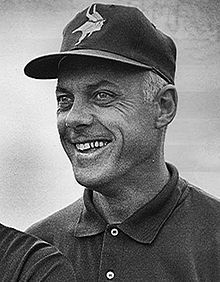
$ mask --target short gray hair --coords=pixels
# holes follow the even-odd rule
[[[144,77],[143,90],[145,95],[144,96],[144,101],[149,102],[153,102],[157,94],[164,86],[168,84],[169,83],[155,73],[151,71],[147,71],[144,73]]]

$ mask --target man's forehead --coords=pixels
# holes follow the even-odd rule
[[[87,80],[85,81],[84,86],[86,89],[92,91],[99,88],[100,87],[108,87],[117,88],[117,85],[113,82],[107,79],[96,80],[92,79],[90,80],[92,81]],[[69,85],[69,81],[64,79],[61,79],[60,81],[59,79],[56,87],[56,91],[59,92],[66,92],[63,90],[67,90],[67,89]],[[75,85],[76,85],[74,80],[73,83]]]
[[[73,64],[76,62],[66,60],[61,63],[58,75],[57,85],[62,88],[68,89],[69,91],[78,89],[83,90],[92,91],[99,88],[111,88],[114,92],[114,90],[131,89],[139,87],[143,83],[144,79],[144,74],[146,70],[134,69],[129,66],[125,66],[121,64],[109,64],[106,62],[99,61],[95,60],[84,61],[79,64]]]

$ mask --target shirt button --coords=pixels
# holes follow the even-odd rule
[[[113,236],[117,236],[119,232],[118,233],[118,229],[114,228],[111,230],[111,235]]]
[[[115,275],[113,271],[108,271],[106,274],[107,279],[112,280],[113,279]]]

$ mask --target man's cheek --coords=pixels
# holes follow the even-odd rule
[[[65,124],[65,120],[58,117],[57,120],[57,128],[60,135],[60,136],[64,136],[65,134],[66,128]]]

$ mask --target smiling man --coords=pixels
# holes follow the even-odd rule
[[[168,110],[172,112],[164,118],[155,122],[155,118],[158,113],[157,107],[160,101],[151,102],[148,98],[148,88],[146,81],[150,75],[144,70],[117,62],[111,62],[98,58],[67,58],[63,59],[59,66],[57,90],[56,91],[58,103],[58,128],[63,146],[72,164],[77,181],[84,186],[94,190],[93,199],[97,202],[97,206],[101,211],[108,221],[113,222],[124,219],[138,207],[155,195],[167,182],[169,175],[161,152],[162,144],[163,127],[171,120],[175,113],[175,102],[172,98],[173,85],[167,87],[162,99],[168,99]],[[112,199],[121,204],[112,209],[111,204],[109,212],[105,208]],[[143,183],[151,183],[147,189],[143,189]],[[123,203],[130,208],[123,209]],[[154,173],[159,170],[157,178]],[[121,213],[122,218],[118,218]],[[152,185],[156,187],[152,189]]]
[[[217,281],[220,277],[219,251],[220,237],[220,202],[179,177],[177,169],[172,165],[166,163],[164,157],[164,140],[167,127],[176,115],[177,95],[174,84],[176,49],[174,42],[159,30],[136,8],[113,5],[93,4],[75,17],[64,30],[62,47],[59,53],[46,55],[32,60],[25,68],[26,75],[40,79],[48,79],[57,78],[56,96],[58,105],[57,118],[58,129],[63,147],[72,165],[76,180],[85,188],[83,198],[29,228],[29,232],[58,247],[73,263],[78,281],[199,281]]]

